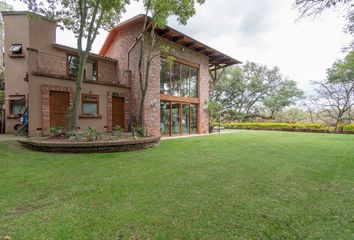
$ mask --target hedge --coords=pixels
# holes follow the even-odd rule
[[[350,133],[354,133],[354,124],[349,124],[351,125],[344,125],[343,128],[343,132]]]
[[[330,133],[335,131],[335,128],[321,124],[304,124],[276,123],[222,123],[221,126],[226,128],[227,129],[233,129],[264,130],[268,130],[287,131],[310,132],[317,132]],[[343,126],[343,132],[348,133],[354,133],[354,124],[350,125],[347,125]],[[218,124],[213,124],[213,126],[218,126]]]

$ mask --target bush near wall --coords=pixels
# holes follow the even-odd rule
[[[321,124],[300,124],[280,123],[222,123],[221,126],[226,128],[227,129],[237,129],[260,130],[270,130],[285,131],[308,132],[314,132],[331,133],[335,131],[335,127],[331,127]],[[348,133],[354,133],[354,124],[350,125],[347,125],[343,126],[343,132]],[[213,124],[214,126],[218,126],[218,124]]]

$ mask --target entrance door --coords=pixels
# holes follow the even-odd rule
[[[125,127],[124,124],[124,98],[118,97],[113,97],[112,100],[112,127],[119,126],[123,128]]]
[[[51,91],[50,96],[50,127],[52,128],[57,127],[61,127],[66,128],[67,124],[67,118],[66,116],[69,105],[69,93],[65,92],[57,92]]]

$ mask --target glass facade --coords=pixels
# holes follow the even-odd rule
[[[162,135],[170,135],[171,118],[171,114],[170,113],[171,109],[170,108],[171,104],[167,102],[161,102],[160,120],[160,130]]]
[[[160,84],[160,93],[167,95],[188,97],[197,98],[198,96],[197,92],[198,78],[198,69],[190,66],[175,62],[169,65],[164,58],[161,58]]]
[[[173,135],[188,134],[197,133],[197,105],[193,104],[185,103],[177,103],[163,102],[162,100],[160,107],[160,115],[161,113],[160,122],[160,127],[161,135],[168,136]]]

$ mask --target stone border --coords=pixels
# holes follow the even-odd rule
[[[141,139],[133,140],[119,141],[85,142],[57,142],[41,140],[33,140],[29,139],[25,140],[19,140],[20,143],[27,148],[37,151],[49,152],[64,153],[92,153],[115,152],[120,152],[133,151],[145,149],[159,146],[160,137],[149,137]]]

